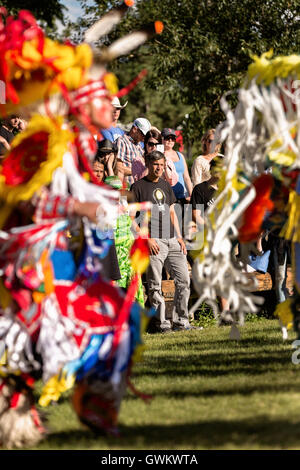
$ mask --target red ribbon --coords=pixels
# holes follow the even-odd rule
[[[33,421],[39,432],[43,434],[44,433],[46,432],[45,428],[43,427],[38,413],[34,405],[33,405],[30,410]]]
[[[119,98],[124,96],[128,94],[132,89],[134,89],[137,84],[147,75],[148,71],[145,69],[143,69],[128,85],[120,90],[119,91],[115,96]]]
[[[131,364],[128,369],[128,373],[126,378],[126,382],[130,390],[137,396],[143,400],[148,403],[153,399],[153,396],[149,394],[145,394],[136,389],[132,382],[131,381],[130,377],[131,375]]]
[[[273,210],[274,204],[271,198],[272,191],[274,184],[274,178],[269,174],[263,174],[256,179],[253,183],[256,191],[256,197],[248,207],[244,213],[241,227],[239,229],[239,241],[243,243],[256,240],[261,230],[262,225],[266,212]]]
[[[10,408],[16,408],[18,405],[20,399],[21,393],[19,392],[14,392],[11,398],[10,403]]]

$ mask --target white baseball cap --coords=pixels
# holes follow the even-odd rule
[[[126,101],[126,102],[123,106],[121,105],[119,100],[118,97],[114,97],[111,102],[112,106],[116,107],[114,108],[122,109],[126,107],[128,103],[128,101]]]
[[[151,124],[150,123],[147,119],[143,118],[138,118],[133,122],[133,126],[137,127],[137,128],[143,133],[144,137],[151,128]]]

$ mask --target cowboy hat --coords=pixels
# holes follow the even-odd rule
[[[107,139],[101,140],[103,141],[98,142],[98,153],[102,154],[114,152],[114,153],[117,152],[117,146],[112,142]]]
[[[126,102],[123,106],[121,105],[119,100],[118,97],[114,97],[112,100],[111,104],[116,108],[118,109],[122,109],[126,107],[128,103],[128,101],[126,101]]]

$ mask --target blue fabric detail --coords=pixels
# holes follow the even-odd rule
[[[101,253],[102,254],[98,253],[96,254],[101,258],[102,258],[106,257],[113,242],[114,235],[112,230],[102,231],[101,230],[97,228],[96,230],[92,229],[92,236],[94,245],[98,248],[102,248]]]
[[[114,367],[115,361],[115,357],[108,361],[108,357],[112,349],[105,351],[105,357],[100,359],[101,355],[101,349],[105,340],[108,336],[113,334],[112,332],[102,335],[94,335],[80,358],[80,367],[77,371],[76,380],[81,380],[85,377],[89,377],[92,379],[96,379],[107,380],[112,374]],[[106,348],[106,344],[104,347]]]
[[[182,199],[186,196],[186,191],[183,174],[184,174],[185,169],[183,157],[181,153],[177,152],[180,161],[174,162],[175,169],[179,179],[176,185],[172,186],[173,191],[177,199]]]
[[[110,127],[110,128],[103,130],[101,130],[101,133],[103,137],[103,139],[107,139],[112,142],[115,142],[119,137],[124,135],[124,131],[121,128],[117,127]]]
[[[257,255],[250,255],[248,264],[257,271],[262,273],[266,273],[268,268],[269,260],[271,251],[269,250],[268,250],[261,255],[255,256]]]
[[[293,262],[295,273],[295,280],[296,286],[298,291],[300,291],[300,243],[296,242],[294,244],[294,264]]]
[[[65,209],[64,205],[59,205],[58,208],[58,212],[61,214],[63,214],[65,210]]]
[[[107,347],[108,345],[103,343],[109,336],[113,336],[114,332],[109,332],[101,335],[92,335],[90,340],[81,357],[66,364],[63,370],[69,375],[76,375],[76,381],[80,381],[84,378],[88,378],[91,380],[108,380],[111,376],[114,370],[118,353],[117,351],[114,357],[110,357],[111,347]],[[120,373],[127,368],[133,353],[137,345],[142,343],[142,339],[140,334],[141,322],[141,308],[139,304],[135,303],[132,306],[129,319],[130,335],[130,349],[124,363],[120,369]],[[147,316],[151,316],[155,314],[155,310],[150,308],[150,311],[146,311]]]
[[[89,343],[80,358],[74,360],[69,362],[64,366],[63,371],[66,373],[67,377],[71,375],[76,375],[76,379],[80,380],[86,375],[87,371],[94,367],[98,360],[98,352],[100,347],[103,342],[105,335],[92,335]]]
[[[33,303],[25,313],[24,315],[28,321],[30,321],[36,313],[37,311],[37,305]]]
[[[93,335],[88,345],[80,358],[80,367],[77,373],[77,380],[80,380],[89,373],[97,366],[99,366],[99,359],[98,354],[101,347],[106,336],[107,335]]]
[[[51,255],[51,259],[54,270],[55,280],[67,280],[74,281],[76,274],[76,266],[73,255],[70,251],[54,250]]]
[[[48,202],[45,207],[45,211],[47,212],[51,212],[53,207],[53,204],[50,202]]]
[[[300,174],[297,179],[296,188],[296,192],[299,196],[300,192]]]
[[[141,334],[140,335],[141,329],[141,308],[139,304],[135,303],[134,302],[131,309],[129,323],[131,335],[131,345],[130,343],[131,349],[130,356],[134,351],[137,345],[142,343]]]

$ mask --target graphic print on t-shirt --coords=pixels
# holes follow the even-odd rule
[[[158,207],[159,212],[164,212],[165,210],[165,206],[166,196],[164,192],[161,188],[155,188],[153,192],[153,197]]]
[[[168,239],[174,237],[174,227],[171,221],[170,208],[176,201],[174,193],[169,183],[162,179],[156,182],[148,180],[147,176],[142,178],[133,184],[131,189],[133,193],[136,202],[150,201],[152,204],[151,214],[149,222],[149,234],[150,238],[163,238]],[[137,217],[141,216],[137,213]],[[136,223],[140,224],[140,220]]]

